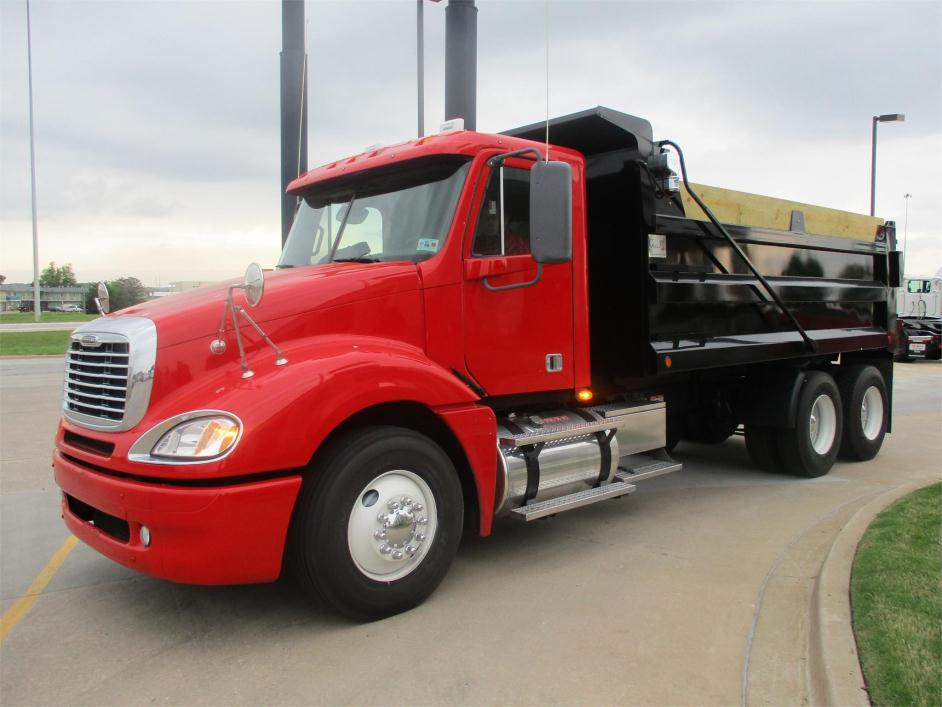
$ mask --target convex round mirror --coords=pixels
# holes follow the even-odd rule
[[[252,262],[247,268],[243,280],[243,287],[248,305],[254,307],[258,305],[262,298],[264,291],[264,275],[261,266],[257,263]]]
[[[110,294],[105,282],[99,282],[97,286],[96,298],[95,299],[99,312],[104,315],[108,314],[110,310]]]

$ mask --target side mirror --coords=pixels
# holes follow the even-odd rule
[[[264,292],[264,274],[259,264],[253,262],[247,268],[244,276],[242,285],[247,303],[251,307],[256,307],[260,302]]]
[[[101,315],[104,316],[108,314],[110,310],[110,294],[105,282],[98,282],[95,300],[96,307]]]
[[[567,163],[559,161],[536,161],[530,172],[530,242],[532,257],[539,263],[561,263],[570,261],[572,257],[572,181],[571,166]]]

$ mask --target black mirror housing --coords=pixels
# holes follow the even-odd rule
[[[538,161],[532,167],[530,175],[530,241],[532,257],[539,263],[561,263],[570,261],[572,257],[572,177],[571,166],[567,163],[559,161]]]

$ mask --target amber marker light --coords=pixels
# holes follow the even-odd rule
[[[668,369],[671,368],[672,364],[672,359],[670,356],[666,356],[664,360],[665,365]]]
[[[576,396],[579,401],[584,403],[589,402],[593,399],[594,395],[592,391],[588,389],[583,389],[578,391]]]

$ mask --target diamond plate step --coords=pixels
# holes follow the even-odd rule
[[[515,509],[511,513],[511,517],[528,522],[541,518],[595,503],[604,500],[629,494],[637,490],[635,485],[619,481],[615,481],[608,484],[548,500],[529,504]]]
[[[620,467],[616,474],[616,478],[623,482],[632,483],[681,470],[682,464],[672,460],[653,460],[635,466],[625,467]]]

